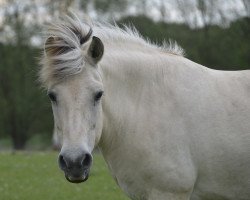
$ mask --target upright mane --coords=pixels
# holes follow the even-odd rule
[[[88,42],[93,35],[96,35],[103,40],[111,42],[119,42],[123,41],[127,43],[130,42],[141,45],[142,47],[159,50],[162,52],[183,56],[184,52],[182,48],[175,42],[166,42],[164,41],[162,46],[157,45],[142,37],[135,27],[129,27],[124,25],[124,28],[121,28],[117,25],[112,25],[108,23],[93,22],[93,23],[82,22],[74,15],[72,16],[65,16],[60,20],[49,25],[45,36],[46,38],[44,46],[44,52],[41,61],[42,66],[39,73],[42,84],[47,85],[50,80],[59,80],[71,75],[77,74],[81,72],[85,62],[82,49],[84,48],[84,44]]]
[[[113,42],[121,42],[119,41],[131,42],[142,45],[146,48],[157,49],[166,53],[174,54],[175,55],[184,56],[185,53],[183,49],[178,45],[176,41],[170,40],[166,41],[164,40],[162,44],[163,45],[159,45],[155,43],[154,43],[147,38],[144,38],[133,25],[128,26],[123,24],[123,28],[120,27],[116,24],[113,25],[109,23],[103,23],[97,22],[95,23],[94,24],[94,33],[95,33],[103,39],[112,41]]]

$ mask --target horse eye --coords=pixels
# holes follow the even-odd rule
[[[103,94],[103,91],[100,91],[96,93],[94,99],[95,101],[99,101],[101,98]]]
[[[48,95],[49,97],[52,102],[56,102],[57,101],[56,94],[52,92],[49,92]]]

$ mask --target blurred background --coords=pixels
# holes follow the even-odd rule
[[[159,44],[164,40],[172,39],[177,41],[185,50],[187,58],[201,64],[215,69],[226,70],[240,70],[249,69],[250,65],[250,0],[0,0],[0,149],[31,150],[39,150],[50,149],[52,145],[53,119],[49,101],[46,96],[46,92],[41,89],[37,81],[38,60],[43,43],[41,36],[43,25],[55,20],[59,16],[71,10],[80,16],[89,15],[92,19],[113,22],[115,21],[118,25],[125,24],[133,24],[143,36]]]
[[[57,200],[77,200],[81,199],[94,200],[103,200],[108,199],[123,200],[127,199],[117,186],[109,174],[103,158],[98,153],[94,155],[94,162],[89,179],[85,184],[72,185],[65,180],[57,165],[57,152],[51,151],[56,144],[52,142],[53,126],[53,118],[50,103],[44,90],[40,87],[37,80],[38,62],[43,46],[42,33],[44,25],[52,22],[61,15],[70,11],[75,12],[81,18],[87,15],[96,20],[115,22],[119,25],[126,24],[133,24],[143,36],[159,44],[170,39],[175,40],[185,49],[186,57],[196,62],[214,69],[227,70],[241,70],[250,69],[250,0],[0,0],[0,200]]]

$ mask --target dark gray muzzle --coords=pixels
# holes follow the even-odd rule
[[[78,152],[76,157],[74,154],[74,157],[69,154],[66,153],[68,152],[62,152],[64,153],[60,153],[58,161],[60,169],[64,171],[66,179],[70,182],[74,183],[78,183],[83,182],[87,180],[89,175],[90,167],[92,163],[92,155],[89,153],[83,152],[79,153]]]

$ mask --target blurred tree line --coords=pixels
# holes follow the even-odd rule
[[[250,4],[249,0],[245,0],[241,1],[246,13],[244,16],[240,16],[237,10],[231,11],[236,19],[230,21],[227,15],[228,13],[223,11],[222,1],[218,0],[211,1],[199,0],[178,0],[174,1],[177,12],[182,18],[181,22],[175,23],[168,20],[170,18],[169,13],[170,6],[168,1],[161,0],[155,1],[155,5],[152,5],[152,1],[139,0],[135,1],[129,0],[87,0],[83,1],[65,0],[47,0],[44,6],[51,18],[68,12],[69,8],[90,14],[94,11],[95,16],[101,16],[108,20],[113,18],[117,19],[117,24],[133,24],[143,36],[159,44],[164,40],[168,41],[169,38],[175,40],[185,49],[186,57],[196,62],[215,69],[224,70],[239,70],[250,69]],[[37,81],[38,60],[41,50],[32,43],[31,38],[35,36],[39,38],[42,19],[36,16],[39,9],[38,5],[32,3],[23,5],[20,1],[10,0],[7,4],[4,14],[3,22],[0,26],[0,136],[0,140],[7,137],[11,139],[14,149],[24,149],[28,139],[37,134],[52,136],[53,120],[49,101],[46,96],[46,92],[41,89]],[[153,19],[149,14],[152,6],[159,11],[158,20]],[[135,7],[136,14],[130,12],[131,8],[131,4]],[[29,13],[28,18],[24,13]]]
[[[155,22],[144,16],[138,16],[136,17],[127,17],[119,21],[123,24],[133,24],[139,31],[142,35],[159,44],[164,40],[168,41],[169,38],[178,42],[179,45],[183,47],[186,53],[185,57],[186,57],[196,62],[211,68],[221,70],[239,70],[250,69],[250,17],[241,18],[231,23],[229,27],[225,28],[215,25],[209,25],[208,30],[203,27],[194,29],[185,24],[179,24],[160,22]]]

